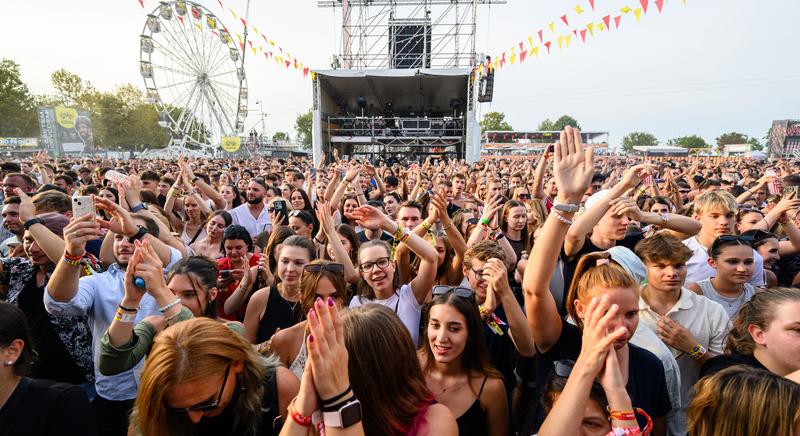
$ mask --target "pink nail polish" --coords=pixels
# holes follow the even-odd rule
[[[334,302],[333,298],[329,296],[327,300],[327,302],[328,306],[332,307],[334,306]]]
[[[314,340],[314,336],[312,335],[310,335],[308,336],[309,342],[313,342]]]

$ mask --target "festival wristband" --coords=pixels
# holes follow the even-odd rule
[[[293,421],[299,425],[305,427],[309,427],[312,423],[312,417],[310,416],[301,415],[296,409],[295,406],[296,396],[289,405],[287,409]]]

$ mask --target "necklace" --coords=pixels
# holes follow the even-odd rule
[[[441,395],[443,395],[449,390],[464,384],[469,381],[469,377],[468,377],[463,380],[461,380],[441,389],[440,394]]]

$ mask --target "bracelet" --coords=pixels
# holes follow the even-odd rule
[[[505,233],[499,230],[498,230],[492,238],[494,241],[498,241],[503,238],[506,237]]]
[[[342,400],[337,402],[334,404],[325,405],[320,408],[321,412],[337,412],[343,406],[351,402],[357,398],[353,395],[349,395]]]
[[[488,227],[490,222],[491,221],[487,218],[481,218],[479,222],[481,224]]]
[[[124,323],[133,323],[135,320],[136,316],[135,312],[134,314],[127,314],[123,312],[124,311],[118,309],[116,312],[114,319],[119,322]]]
[[[428,223],[427,220],[423,220],[421,224],[424,229],[428,232],[430,232],[431,228],[431,224]]]
[[[328,399],[320,399],[323,406],[330,405],[336,402],[337,402],[343,398],[348,394],[352,392],[352,386],[348,384],[348,387],[342,392]]]
[[[698,343],[688,354],[689,357],[694,360],[698,360],[702,358],[706,353],[707,349],[700,344]]]
[[[442,230],[446,231],[450,229],[451,228],[453,224],[451,220],[450,223],[447,225],[442,225]]]
[[[619,411],[609,410],[609,415],[611,419],[619,421],[629,421],[636,420],[635,414],[634,410],[624,411]]]
[[[182,303],[181,302],[180,298],[176,298],[174,301],[158,309],[162,314],[178,304]]]
[[[296,396],[289,405],[287,409],[293,421],[299,425],[305,427],[309,427],[312,422],[312,417],[310,416],[301,415],[296,409],[295,406]]]
[[[35,225],[36,224],[42,224],[43,220],[42,219],[38,217],[34,217],[34,218],[28,220],[23,223],[23,226],[25,230],[29,230],[31,226]]]
[[[611,430],[608,434],[608,436],[629,436],[638,435],[642,434],[638,426],[636,427],[627,428],[615,427],[613,425]]]
[[[164,326],[167,327],[171,326],[173,321],[177,318],[177,314],[175,314],[171,316],[165,318],[164,322]]]
[[[71,255],[65,252],[63,256],[64,258],[74,262],[78,262],[84,257],[82,256],[77,256]]]
[[[554,215],[557,219],[563,223],[568,225],[572,225],[573,221],[567,218],[562,215],[557,211],[555,209],[551,209],[550,213]]]
[[[71,260],[66,257],[64,257],[62,258],[63,262],[64,262],[70,265],[77,266],[80,264],[80,261],[76,260]]]
[[[140,307],[134,308],[128,308],[120,304],[117,308],[123,310],[121,311],[134,312],[138,312],[139,308]]]

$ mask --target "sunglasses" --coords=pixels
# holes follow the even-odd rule
[[[519,199],[524,200],[529,200],[530,198],[530,194],[519,194],[518,197]]]
[[[210,411],[218,408],[225,388],[230,371],[231,363],[228,363],[226,367],[222,383],[217,398],[209,402],[199,404],[185,408],[174,408],[167,406],[166,409],[171,413],[180,414],[192,411]]]
[[[319,263],[317,264],[309,264],[304,267],[304,272],[310,272],[315,273],[323,271],[329,271],[336,274],[343,274],[344,268],[343,264],[335,263]]]
[[[755,208],[744,207],[739,209],[739,214],[740,216],[744,215],[748,213],[754,212],[764,216],[764,212],[759,209]]]
[[[383,257],[374,262],[366,262],[359,265],[359,267],[362,273],[372,271],[375,265],[377,265],[379,269],[384,269],[388,267],[390,263],[389,257]]]
[[[722,244],[735,242],[742,245],[752,246],[754,239],[752,235],[723,235],[716,238],[713,243],[711,250],[713,251],[717,248]]]
[[[435,296],[444,295],[452,293],[461,298],[474,300],[475,294],[473,290],[468,288],[455,286],[441,285],[437,285],[432,288],[432,294],[435,298]]]
[[[476,225],[479,223],[480,219],[478,218],[470,218],[466,220],[466,223],[470,225]]]

